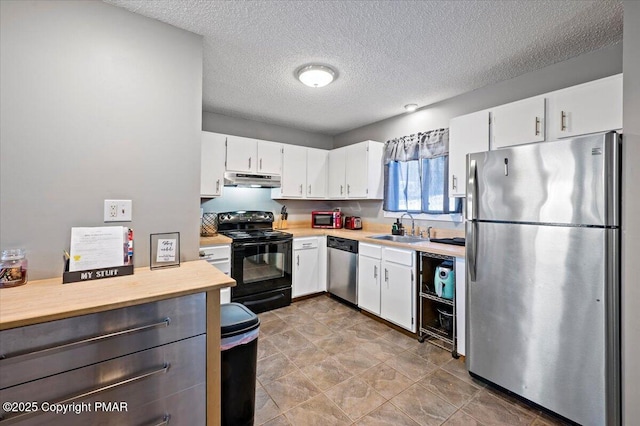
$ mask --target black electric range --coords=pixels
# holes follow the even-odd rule
[[[256,313],[262,312],[286,306],[291,303],[291,291],[292,277],[291,273],[292,251],[292,235],[284,232],[272,229],[274,218],[273,213],[262,211],[237,211],[218,213],[218,232],[232,239],[231,277],[236,280],[237,285],[231,288],[231,301],[241,303]]]

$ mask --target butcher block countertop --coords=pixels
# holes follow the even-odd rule
[[[405,243],[368,238],[375,235],[389,234],[390,225],[370,224],[365,224],[364,230],[330,229],[322,229],[312,228],[307,224],[298,224],[294,223],[289,228],[279,230],[292,234],[295,238],[313,236],[325,236],[329,235],[349,239],[357,240],[360,242],[395,247],[423,252],[427,252],[461,258],[465,258],[465,247],[461,246],[430,242],[426,239],[422,242],[409,244]],[[220,234],[215,237],[200,237],[200,247],[204,247],[219,244],[231,244],[231,239]],[[438,238],[464,237],[464,230],[433,229],[431,234]]]
[[[0,289],[0,330],[82,315],[89,314],[197,293],[235,286],[234,280],[203,260],[185,262],[174,268],[151,270],[147,267],[136,268],[133,275],[63,284],[61,277],[27,282],[24,286]]]

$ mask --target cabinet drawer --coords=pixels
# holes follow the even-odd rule
[[[294,239],[293,242],[293,248],[294,250],[305,249],[317,248],[318,246],[318,239],[317,237],[313,237],[311,238],[302,238]]]
[[[83,410],[80,414],[70,413],[66,414],[46,412],[42,410],[21,416],[17,413],[5,413],[3,408],[0,415],[4,416],[1,425],[18,423],[22,426],[49,425],[85,425],[92,424],[109,425],[124,424],[113,413],[96,409],[96,403],[126,402],[126,415],[142,418],[147,414],[158,420],[160,412],[145,412],[149,407],[145,405],[158,401],[198,385],[205,386],[206,368],[206,335],[202,335],[158,347],[52,376],[6,389],[0,390],[0,401],[36,401],[39,407],[45,408],[47,404],[74,407],[80,411],[82,406],[92,408]],[[198,404],[201,413],[191,413],[197,418],[201,418],[205,413],[203,404]]]
[[[359,243],[358,251],[360,255],[369,257],[377,259],[380,259],[382,254],[382,248],[381,246],[364,243]]]
[[[192,295],[98,313],[0,331],[0,387],[4,388],[124,355],[204,333],[206,332],[206,302],[204,293]]]
[[[219,246],[204,247],[202,248],[200,250],[201,255],[205,257],[208,261],[229,260],[231,256],[231,250],[229,245],[223,245]]]
[[[413,266],[414,252],[406,250],[384,247],[384,257],[385,261],[407,266]]]

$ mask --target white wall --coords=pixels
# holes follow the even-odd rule
[[[449,120],[454,117],[582,83],[622,72],[622,44],[615,45],[537,70],[509,80],[481,88],[423,108],[411,114],[403,114],[334,136],[334,146],[339,147],[367,140],[374,140],[382,142],[398,137],[449,126]]]
[[[149,264],[149,233],[180,231],[183,261],[198,258],[200,145],[202,98],[202,41],[200,36],[98,1],[1,1],[0,30],[0,247],[21,247],[27,249],[30,279],[60,276],[63,270],[62,251],[69,248],[70,228],[74,226],[103,226],[103,199],[133,199],[133,221],[129,224],[135,231],[135,265],[142,266]]]
[[[622,339],[623,361],[623,424],[627,425],[638,424],[640,417],[640,333],[640,310],[638,306],[640,299],[640,262],[640,189],[640,107],[640,25],[640,1],[624,1],[624,45],[623,60],[624,72],[623,83],[624,87],[623,122],[624,133],[623,148],[623,189],[622,276]]]
[[[308,132],[300,130],[277,125],[264,123],[256,121],[207,112],[202,113],[203,118],[202,129],[207,131],[251,138],[259,139],[324,149],[329,149],[333,148],[333,137],[326,135]]]

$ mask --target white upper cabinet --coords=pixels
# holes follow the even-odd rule
[[[252,173],[256,173],[257,153],[257,140],[248,138],[235,136],[227,136],[226,159],[226,170],[231,171]]]
[[[202,132],[201,145],[201,187],[200,192],[202,197],[217,197],[221,195],[224,182],[225,162],[225,145],[227,136],[222,134],[207,132]]]
[[[466,184],[465,180],[466,172],[466,154],[485,151],[489,150],[489,111],[486,110],[450,119],[449,138],[449,196],[454,197],[462,197],[466,196]]]
[[[327,182],[328,162],[329,152],[330,151],[312,148],[307,148],[306,169],[306,184],[307,182],[306,195],[307,198],[326,198],[327,194]]]
[[[544,127],[545,115],[545,97],[534,97],[495,108],[491,111],[492,135],[493,135],[492,148],[495,149],[510,146],[535,142],[540,142],[545,140],[545,131]]]
[[[328,176],[328,198],[333,199],[339,199],[346,198],[345,178],[346,168],[346,148],[339,148],[329,151],[328,160],[328,167],[329,171]]]
[[[257,140],[257,172],[261,174],[280,175],[282,171],[282,152],[283,144],[274,142]]]
[[[243,137],[233,136],[227,136],[226,165],[226,171],[266,174],[271,174],[280,175],[282,166],[281,151],[283,144],[274,142],[262,141]]]
[[[332,150],[329,155],[329,188],[328,193],[330,199],[350,198],[355,199],[383,199],[383,144],[375,141],[365,141],[359,143]]]
[[[552,140],[579,135],[618,129],[622,129],[622,91],[623,87],[622,74],[609,77],[553,92],[549,96],[548,139]]]
[[[304,198],[306,191],[307,157],[307,148],[301,146],[284,144],[282,150],[283,166],[280,193],[280,197],[295,198]]]

